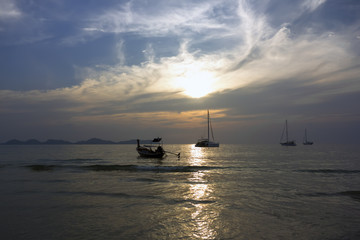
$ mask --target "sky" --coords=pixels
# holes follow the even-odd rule
[[[85,140],[94,137],[116,141],[135,139],[150,139],[161,136],[165,143],[195,143],[198,138],[206,135],[206,110],[209,108],[215,139],[221,143],[278,144],[286,120],[288,120],[290,137],[300,143],[307,127],[308,137],[316,143],[360,143],[360,0],[185,0],[181,1],[165,0],[91,0],[87,1],[57,0],[0,0],[0,143],[12,139],[26,140],[34,138],[43,141],[49,139],[62,139],[72,141]]]

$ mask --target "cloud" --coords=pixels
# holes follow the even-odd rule
[[[118,60],[120,65],[124,65],[126,60],[125,58],[124,49],[123,50],[124,46],[124,40],[119,40],[121,41],[118,41],[116,45],[117,55]]]
[[[188,41],[181,45],[178,56],[163,57],[157,62],[153,61],[153,50],[150,45],[143,53],[147,55],[147,61],[140,65],[127,66],[123,64],[125,60],[122,51],[124,42],[120,41],[118,46],[119,50],[119,63],[113,66],[101,65],[91,68],[79,69],[80,73],[86,79],[79,85],[71,87],[45,91],[13,92],[5,91],[6,99],[16,99],[30,103],[36,103],[48,101],[65,99],[75,103],[76,110],[85,112],[90,108],[95,108],[112,103],[116,103],[112,112],[127,111],[137,104],[162,101],[168,99],[178,99],[186,97],[183,93],[187,89],[182,83],[187,78],[194,82],[185,83],[189,85],[206,78],[204,84],[210,84],[208,75],[198,75],[207,72],[213,76],[213,92],[220,92],[230,89],[237,89],[249,86],[257,86],[258,92],[276,82],[288,82],[301,86],[324,86],[337,83],[336,93],[356,92],[360,90],[354,80],[359,73],[357,65],[352,65],[357,56],[352,56],[350,52],[341,45],[342,41],[341,37],[329,37],[325,34],[321,36],[303,36],[295,38],[291,38],[291,31],[287,28],[283,27],[269,39],[256,42],[252,47],[257,49],[257,55],[243,55],[238,49],[220,54],[200,54],[188,51]],[[311,96],[307,95],[303,102],[308,104],[316,102],[328,95],[333,95],[333,91],[321,91]],[[193,75],[200,78],[191,78]],[[298,103],[302,102],[297,98]]]
[[[183,81],[191,75],[200,76],[196,81],[201,81],[201,71],[204,75],[214,77],[212,91],[220,92],[229,89],[240,88],[249,85],[265,86],[269,83],[276,81],[284,81],[290,79],[318,84],[328,81],[338,81],[331,73],[350,67],[357,57],[351,54],[350,49],[345,45],[346,39],[332,33],[330,38],[328,32],[320,35],[308,34],[297,36],[291,32],[291,26],[283,26],[276,30],[268,24],[266,16],[262,13],[256,13],[246,1],[238,1],[236,12],[237,21],[232,21],[231,26],[237,25],[232,29],[226,27],[226,37],[236,38],[240,41],[231,49],[222,49],[219,45],[216,51],[208,53],[200,49],[196,51],[190,52],[194,40],[188,37],[179,48],[179,53],[175,56],[155,58],[156,54],[155,50],[150,43],[142,52],[147,60],[140,65],[125,66],[126,56],[124,52],[127,42],[125,37],[118,41],[115,47],[119,61],[117,65],[110,66],[102,65],[81,70],[85,79],[81,85],[70,88],[58,89],[54,92],[62,92],[66,95],[70,96],[74,95],[79,96],[75,101],[87,99],[96,102],[117,99],[126,100],[141,94],[168,93],[179,93],[186,90],[179,81]],[[170,32],[181,26],[185,26],[200,19],[203,24],[198,30],[204,32],[210,26],[221,26],[213,18],[210,22],[210,10],[220,6],[212,2],[192,5],[179,9],[172,9],[169,13],[170,4],[160,11],[160,15],[152,14],[141,15],[142,9],[137,9],[133,1],[114,10],[110,10],[93,21],[98,23],[96,29],[101,29],[105,32],[113,32],[134,31],[142,35],[155,34],[162,34],[158,31]],[[179,16],[169,23],[167,21],[172,12],[176,12]],[[325,1],[305,2],[310,6],[318,6]],[[195,29],[200,26],[195,23]],[[356,71],[355,67],[350,72]],[[343,89],[347,89],[345,83]]]
[[[145,36],[157,36],[171,33],[176,34],[180,34],[184,32],[184,30],[195,32],[210,28],[220,28],[221,25],[209,19],[206,13],[212,8],[212,3],[201,2],[197,4],[188,1],[187,3],[159,1],[155,3],[148,3],[139,7],[135,1],[131,1],[124,5],[120,5],[119,7],[110,9],[104,13],[94,17],[89,22],[89,28],[93,30],[97,29],[98,31],[112,33],[120,33],[133,32]]]
[[[48,33],[45,29],[47,24],[47,19],[40,16],[34,16],[34,13],[32,9],[30,11],[27,7],[36,3],[29,4],[25,2],[9,0],[0,1],[0,35],[1,33],[0,42],[0,47],[5,46],[22,45],[31,44],[44,41],[52,38],[54,34]]]
[[[357,99],[360,88],[358,77],[360,73],[358,52],[354,50],[358,43],[349,41],[350,31],[352,40],[357,40],[352,31],[327,27],[326,20],[317,23],[317,31],[308,30],[314,23],[310,21],[303,25],[297,22],[306,20],[305,16],[321,9],[326,10],[327,1],[296,1],[292,7],[287,5],[286,18],[271,15],[272,1],[265,1],[257,8],[252,1],[229,1],[172,2],[160,1],[146,5],[142,2],[133,1],[97,12],[84,20],[80,33],[62,40],[73,47],[80,42],[85,42],[114,34],[114,52],[117,59],[116,63],[76,67],[77,75],[82,77],[82,81],[77,85],[43,91],[0,91],[1,112],[6,114],[37,113],[43,116],[42,123],[47,124],[98,124],[103,126],[120,123],[129,129],[141,126],[145,128],[192,128],[201,122],[199,109],[210,107],[215,108],[214,115],[229,126],[235,127],[240,123],[249,126],[257,122],[282,121],[285,115],[292,115],[305,121],[312,115],[322,119],[332,115],[333,111],[344,119],[357,114],[344,107],[349,99]],[[130,64],[128,51],[134,41],[141,42],[132,51],[142,54],[142,60],[137,64]],[[173,54],[162,54],[162,45],[156,43],[160,39],[173,42]],[[205,94],[202,98],[190,98],[194,86],[203,90]],[[274,24],[277,17],[281,20],[281,24]],[[332,109],[326,105],[331,104],[338,107]],[[192,127],[189,122],[197,122]],[[348,29],[355,28],[350,24]],[[334,121],[340,118],[332,117]]]
[[[228,24],[233,21],[232,16],[228,16],[229,11],[233,6],[237,7],[237,1],[231,0],[221,2],[213,0],[211,1],[200,1],[196,2],[190,1],[159,1],[153,2],[129,1],[125,4],[114,5],[104,10],[95,12],[82,21],[83,26],[78,34],[64,38],[62,42],[69,45],[73,45],[86,42],[100,37],[106,34],[135,34],[139,36],[148,38],[155,37],[159,37],[180,36],[180,38],[197,36],[199,38],[206,37],[209,33],[219,37],[218,33],[227,34]]]
[[[303,7],[307,10],[311,11],[311,12],[315,10],[320,6],[326,2],[328,0],[307,0],[303,2]]]
[[[22,13],[18,8],[16,5],[15,1],[11,0],[2,0],[0,3],[0,20],[5,21],[3,20],[17,19],[21,18],[22,14]]]

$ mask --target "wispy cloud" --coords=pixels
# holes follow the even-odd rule
[[[328,0],[305,0],[303,3],[303,7],[307,10],[312,11],[316,10],[316,9],[327,1]]]
[[[116,33],[134,32],[141,35],[150,36],[157,36],[171,33],[176,34],[184,33],[184,30],[195,32],[210,28],[219,28],[222,26],[208,17],[208,11],[212,9],[212,4],[204,2],[196,3],[189,2],[179,3],[159,1],[155,3],[148,3],[140,7],[133,1],[131,1],[114,9],[110,9],[104,13],[93,18],[89,23],[89,28],[103,32]]]
[[[17,19],[21,17],[22,16],[22,12],[20,11],[16,5],[16,2],[12,0],[3,0],[1,1],[0,2],[0,20],[5,21],[3,20]]]
[[[285,112],[296,115],[301,119],[307,119],[301,115],[307,105],[313,113],[317,113],[311,106],[321,107],[343,97],[356,95],[360,90],[360,86],[357,80],[360,75],[358,41],[353,32],[355,27],[350,25],[349,29],[330,27],[324,22],[306,22],[306,17],[320,10],[326,11],[327,2],[323,0],[294,1],[294,5],[287,3],[282,5],[284,16],[272,15],[273,1],[256,2],[243,0],[214,1],[160,1],[145,3],[141,1],[132,1],[94,12],[81,21],[79,32],[62,38],[62,42],[74,47],[78,44],[100,39],[105,36],[113,35],[115,39],[113,49],[117,62],[110,64],[101,63],[91,66],[76,66],[77,76],[81,76],[82,81],[77,85],[44,91],[0,91],[1,109],[2,113],[30,112],[29,109],[61,115],[61,121],[74,123],[85,122],[121,122],[129,125],[142,122],[147,118],[147,126],[170,126],[174,128],[188,126],[186,119],[199,114],[196,110],[208,106],[212,106],[220,111],[218,116],[222,116],[229,125],[234,126],[239,122],[251,124],[262,118],[277,118]],[[158,39],[165,39],[172,42],[173,52],[164,55],[162,46],[157,45]],[[141,61],[136,64],[130,64],[128,51],[132,46],[132,50],[142,56]],[[193,86],[202,89],[205,96],[201,99],[189,99]],[[324,111],[319,118],[331,115],[331,111],[323,107]],[[135,38],[140,44],[135,47],[131,43]],[[310,30],[316,25],[316,31]],[[240,107],[239,102],[245,105]]]
[[[178,81],[188,75],[206,71],[214,77],[214,91],[222,91],[226,89],[243,87],[250,84],[265,84],[269,82],[295,79],[307,82],[312,79],[311,84],[319,84],[326,81],[337,81],[334,77],[326,74],[350,67],[357,56],[351,54],[350,49],[343,43],[347,41],[340,36],[331,36],[327,33],[320,35],[311,34],[298,36],[292,32],[290,26],[275,29],[268,24],[264,13],[256,13],[247,1],[229,2],[238,6],[230,26],[225,27],[227,37],[238,39],[239,44],[230,49],[223,49],[217,45],[217,51],[210,53],[201,51],[190,52],[191,45],[195,40],[187,37],[183,45],[179,47],[179,55],[169,57],[158,57],[158,61],[154,61],[157,52],[149,45],[146,49],[142,50],[148,61],[138,66],[125,66],[126,58],[124,52],[127,42],[123,39],[117,42],[116,48],[119,64],[111,66],[101,66],[85,69],[88,75],[81,85],[73,87],[71,91],[77,91],[77,95],[85,99],[88,92],[92,93],[90,99],[98,101],[108,99],[126,99],[132,96],[145,93],[168,92],[179,92],[184,91]],[[211,19],[214,9],[220,6],[218,2],[195,4],[172,9],[173,5],[168,5],[154,14],[136,8],[134,2],[130,2],[124,6],[109,11],[93,20],[91,28],[107,32],[119,33],[132,31],[144,35],[157,35],[170,32],[179,32],[181,28],[188,26],[194,31],[204,32],[210,28],[219,28],[223,25],[215,19]],[[308,1],[304,4],[313,10],[325,1]],[[68,93],[70,89],[66,88],[63,92]],[[190,27],[195,22],[194,26]]]

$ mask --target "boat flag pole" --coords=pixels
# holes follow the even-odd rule
[[[175,153],[167,151],[164,152],[168,153],[173,154],[177,156],[179,159],[180,157],[180,153]]]

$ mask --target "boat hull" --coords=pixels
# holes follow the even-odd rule
[[[195,146],[196,147],[219,147],[219,143],[208,141],[200,141],[196,143]]]
[[[296,146],[296,143],[293,141],[289,141],[287,142],[279,143],[283,146]]]
[[[140,157],[151,158],[163,158],[165,154],[165,151],[161,148],[160,150],[158,147],[158,149],[154,151],[151,149],[146,148],[142,147],[137,147],[137,149],[136,149],[140,156]]]

